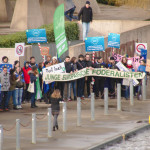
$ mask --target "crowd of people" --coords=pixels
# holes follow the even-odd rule
[[[14,63],[13,67],[9,72],[7,67],[4,66],[0,75],[1,92],[0,101],[0,111],[9,111],[9,103],[11,96],[13,101],[13,109],[17,110],[22,108],[22,103],[31,102],[31,108],[37,107],[36,102],[37,98],[41,102],[43,101],[48,104],[51,103],[51,95],[54,95],[55,90],[59,90],[61,100],[67,101],[76,100],[79,96],[82,100],[86,95],[89,99],[91,96],[91,92],[95,92],[95,98],[97,99],[104,98],[104,88],[108,86],[110,98],[115,98],[115,88],[117,83],[122,83],[122,96],[129,100],[129,85],[123,85],[123,79],[104,77],[92,77],[90,76],[71,81],[63,82],[62,81],[47,83],[43,82],[42,78],[43,72],[42,74],[42,69],[59,63],[57,57],[47,56],[46,61],[43,63],[36,64],[35,57],[31,57],[29,61],[24,62],[23,68],[20,67],[20,63],[17,59]],[[74,57],[70,58],[69,56],[66,56],[64,62],[66,70],[66,73],[71,73],[76,72],[84,68],[102,68],[115,69],[119,70],[116,64],[114,57],[109,57],[108,64],[104,62],[102,57],[95,57],[94,64],[89,57],[92,55],[88,54],[84,55],[80,54],[78,58]],[[132,61],[127,59],[127,57],[123,57],[122,62],[130,71],[134,71],[133,64],[132,66]],[[140,62],[141,65],[137,68],[139,72],[146,72],[146,62],[143,58]],[[140,99],[141,91],[141,81],[139,81],[139,85],[134,90],[135,95]],[[2,63],[8,64],[8,59],[5,55],[2,59]],[[31,83],[34,83],[34,92],[30,92],[29,87]],[[94,80],[94,85],[91,91],[91,84]],[[73,98],[71,95],[71,90],[73,90]]]

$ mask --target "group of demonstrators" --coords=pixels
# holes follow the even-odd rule
[[[115,98],[115,90],[117,82],[122,84],[122,96],[126,98],[126,101],[129,97],[129,85],[123,85],[123,79],[114,78],[98,76],[92,77],[90,76],[71,81],[56,81],[48,83],[44,82],[42,78],[43,74],[42,69],[55,65],[59,63],[56,57],[47,56],[46,62],[42,63],[36,64],[35,58],[31,56],[30,61],[24,62],[24,67],[21,69],[19,61],[15,61],[12,69],[8,71],[8,68],[4,65],[0,74],[1,93],[0,102],[0,111],[8,111],[9,109],[10,98],[12,97],[13,103],[13,109],[17,110],[22,108],[22,102],[31,102],[31,108],[37,107],[36,102],[37,98],[41,101],[45,101],[47,104],[51,103],[54,98],[59,98],[59,101],[62,100],[66,101],[77,100],[77,97],[79,97],[83,100],[86,95],[89,99],[91,96],[91,92],[95,93],[95,99],[104,98],[104,88],[108,86],[110,98]],[[94,64],[90,59],[90,54],[83,55],[81,53],[78,58],[74,57],[70,58],[69,56],[66,56],[64,62],[66,72],[71,74],[85,68],[93,69],[94,68],[103,68],[119,70],[116,64],[114,57],[109,57],[107,63],[104,62],[102,57],[95,57]],[[130,71],[134,71],[133,64],[132,66],[132,61],[127,59],[127,57],[122,57],[122,64],[127,67]],[[146,62],[144,59],[140,61],[140,65],[137,71],[140,72],[146,72]],[[134,92],[140,99],[141,91],[141,81],[139,81],[139,85],[135,88]],[[2,64],[8,64],[8,59],[5,55],[2,59]],[[73,89],[73,93],[74,97],[71,96],[71,89]],[[33,85],[33,91],[31,91],[31,84],[34,83]],[[90,84],[94,82],[93,89]],[[60,91],[60,95],[54,94],[52,93],[59,93]]]

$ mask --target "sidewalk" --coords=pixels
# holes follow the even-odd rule
[[[47,117],[41,120],[37,120],[37,144],[31,144],[31,124],[25,128],[21,127],[21,150],[29,150],[27,149],[34,150],[78,150],[83,149],[87,150],[89,148],[93,146],[104,142],[116,136],[121,135],[128,131],[136,128],[148,123],[148,119],[150,112],[150,100],[144,101],[139,101],[135,100],[135,105],[130,107],[130,101],[122,100],[122,112],[117,112],[116,104],[116,100],[109,100],[109,115],[105,116],[104,113],[104,102],[100,99],[95,101],[96,110],[95,111],[95,121],[90,121],[90,100],[88,99],[82,101],[82,114],[81,118],[82,126],[77,128],[76,123],[77,121],[76,102],[67,102],[67,133],[62,132],[62,110],[58,119],[60,130],[53,132],[53,138],[47,138]],[[35,109],[31,109],[29,104],[23,104],[23,110],[16,111],[12,110],[9,112],[4,112],[0,114],[0,124],[2,124],[4,128],[8,129],[12,127],[15,123],[15,119],[21,119],[21,124],[27,125],[31,121],[31,117],[32,113],[36,112],[38,118],[43,118],[43,115],[47,113],[48,105],[42,103],[38,103],[39,108]],[[13,131],[8,132],[4,131],[4,141],[3,150],[15,150],[15,129],[11,130]],[[139,124],[138,121],[143,121]],[[61,105],[61,111],[62,109],[62,103]]]

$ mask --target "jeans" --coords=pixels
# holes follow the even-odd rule
[[[12,90],[14,91],[8,91],[7,101],[9,104],[9,101],[12,95],[13,100],[13,104],[15,108],[17,104],[16,99],[16,90]]]
[[[23,93],[23,88],[17,88],[16,91],[16,101],[17,105],[21,105]]]
[[[84,88],[85,82],[85,78],[80,78],[82,79],[78,79],[77,82],[77,95],[78,97],[82,97],[84,94]]]
[[[73,14],[75,10],[76,7],[75,7],[71,8],[71,9],[67,11],[66,10],[64,14],[69,21],[72,21],[72,19],[76,19],[77,21],[78,17],[77,16],[73,16]],[[69,14],[69,15],[68,16],[68,14]]]
[[[0,108],[4,109],[2,108],[8,108],[8,104],[9,102],[7,98],[8,96],[8,91],[1,91],[0,105]]]
[[[130,87],[129,86],[125,86],[125,98],[128,99],[129,97],[129,91]]]
[[[31,94],[31,105],[35,105],[35,100],[36,92],[32,93]]]
[[[88,23],[84,22],[82,23],[83,33],[83,40],[84,42],[86,37],[87,39],[89,31],[90,27],[90,22]]]
[[[75,98],[76,96],[76,81],[72,81],[71,84],[71,88],[73,88],[73,92]],[[71,89],[70,91],[70,96],[71,94]]]

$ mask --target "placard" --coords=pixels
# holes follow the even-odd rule
[[[15,43],[15,56],[20,57],[20,56],[24,56],[25,43]]]
[[[120,48],[120,34],[113,33],[109,33],[108,38],[108,47],[116,48]]]

